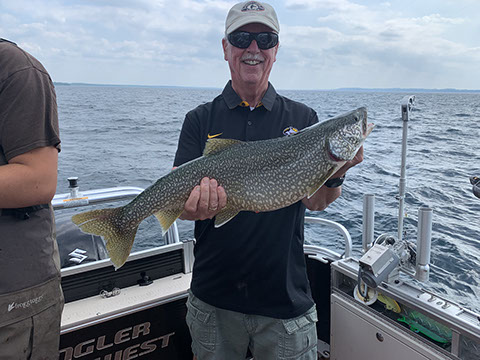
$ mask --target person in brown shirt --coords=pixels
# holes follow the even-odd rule
[[[0,345],[0,359],[58,359],[58,353],[61,315],[64,300],[60,286],[60,270],[53,212],[50,202],[56,192],[58,155],[60,144],[55,88],[48,73],[38,60],[11,42],[0,38]]]

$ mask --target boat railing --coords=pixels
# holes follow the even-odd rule
[[[347,258],[352,256],[352,239],[350,234],[344,226],[337,222],[330,220],[321,218],[306,216],[305,219],[305,223],[316,224],[323,225],[332,228],[336,230],[343,236],[345,243],[345,248],[344,257]],[[307,251],[313,251],[314,249],[318,249],[318,246],[309,245],[305,245],[304,248]],[[333,255],[339,256],[338,254],[332,251],[330,251]],[[323,249],[323,251],[329,252],[328,249]]]
[[[108,188],[91,190],[84,191],[76,194],[78,195],[72,198],[71,193],[58,194],[53,197],[52,204],[54,210],[56,210],[77,207],[87,206],[95,204],[105,203],[122,200],[133,198],[145,190],[138,187],[116,187],[112,188]]]
[[[135,197],[145,190],[143,188],[126,186],[122,187],[117,187],[89,190],[78,192],[77,178],[69,178],[70,186],[70,193],[64,193],[55,195],[52,201],[53,210],[58,210],[75,208],[130,199]],[[349,258],[352,254],[352,241],[351,236],[347,229],[342,225],[334,221],[315,217],[305,216],[305,223],[317,224],[329,227],[338,231],[343,237],[345,241],[345,248],[344,257]],[[165,244],[171,244],[180,242],[180,238],[176,221],[165,234]],[[304,249],[309,249],[313,246],[306,245]],[[331,254],[339,255],[333,252]]]
[[[139,187],[118,187],[98,189],[90,190],[79,192],[77,186],[73,187],[70,187],[71,193],[56,194],[51,202],[54,210],[68,209],[93,205],[131,199],[135,197],[145,190]],[[171,244],[180,242],[178,228],[176,222],[173,224],[165,235],[165,244]],[[72,183],[71,178],[69,178],[70,183]]]

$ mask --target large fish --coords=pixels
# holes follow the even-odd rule
[[[203,156],[184,164],[161,178],[126,205],[121,207],[84,212],[73,216],[72,221],[79,226],[83,231],[103,236],[112,262],[117,269],[122,266],[130,253],[139,224],[147,217],[153,214],[158,218],[164,234],[183,211],[185,203],[194,187],[205,177],[214,178],[225,189],[227,196],[227,204],[215,218],[215,227],[221,227],[243,210],[259,212],[271,211],[288,206],[300,200],[306,196],[311,197],[324,183],[333,174],[348,161],[353,158],[373,128],[373,124],[367,124],[367,112],[365,108],[360,108],[345,114],[308,127],[292,135],[268,140],[245,142],[228,139],[209,139],[206,144]]]

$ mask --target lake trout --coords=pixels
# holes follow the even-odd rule
[[[347,113],[313,125],[298,132],[284,137],[258,141],[245,142],[237,140],[216,138],[207,140],[203,156],[186,163],[159,179],[125,206],[115,208],[89,211],[74,215],[71,220],[84,231],[103,236],[112,262],[117,269],[125,263],[131,250],[139,224],[150,215],[155,215],[159,221],[164,235],[168,229],[183,212],[185,203],[194,187],[205,177],[216,179],[219,185],[223,187],[227,195],[227,205],[215,216],[215,227],[222,226],[242,211],[266,212],[286,207],[306,197],[310,197],[340,168],[348,161],[352,160],[373,128],[373,124],[367,124],[367,112],[365,108],[360,108]]]

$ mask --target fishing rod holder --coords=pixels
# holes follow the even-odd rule
[[[78,198],[79,196],[78,177],[69,177],[67,179],[69,183],[70,197],[71,199]]]
[[[418,281],[425,282],[429,280],[431,247],[432,222],[433,210],[427,207],[420,207],[418,214],[418,222],[417,243],[416,266],[415,277]]]
[[[375,289],[384,281],[393,284],[399,284],[400,271],[404,272],[420,281],[425,282],[429,280],[431,245],[432,219],[433,211],[427,207],[420,207],[418,214],[418,222],[417,241],[416,245],[403,239],[404,204],[406,184],[406,169],[407,135],[409,116],[415,104],[415,95],[403,97],[401,105],[401,110],[403,125],[402,148],[402,160],[399,190],[399,205],[398,234],[397,238],[387,234],[381,235],[374,241],[375,199],[375,194],[366,194],[363,199],[362,244],[363,256],[359,259],[358,282],[358,289],[366,296],[368,287]]]
[[[406,191],[406,166],[407,148],[408,128],[408,124],[410,113],[415,105],[415,95],[406,96],[402,99],[401,106],[401,113],[403,125],[402,142],[401,170],[399,184],[399,205],[398,228],[398,239],[401,240],[403,235],[404,206],[405,195]]]
[[[382,234],[376,240],[369,244],[363,255],[359,260],[359,280],[363,281],[368,287],[375,288],[379,286],[381,282],[386,281],[389,283],[398,283],[400,270],[409,275],[422,282],[426,282],[429,278],[430,266],[432,223],[433,210],[427,207],[420,207],[418,214],[418,220],[417,241],[416,245],[413,243],[404,239],[400,240],[388,234]],[[373,236],[373,223],[366,225],[370,218],[369,214],[373,212],[374,203],[369,198],[365,202],[368,211],[364,212],[364,231],[371,231]],[[371,235],[363,233],[363,239],[367,238]]]
[[[373,194],[365,194],[363,201],[363,219],[362,224],[363,228],[362,235],[362,243],[363,253],[366,253],[371,247],[374,240],[374,221],[375,217],[374,213],[375,195]]]

